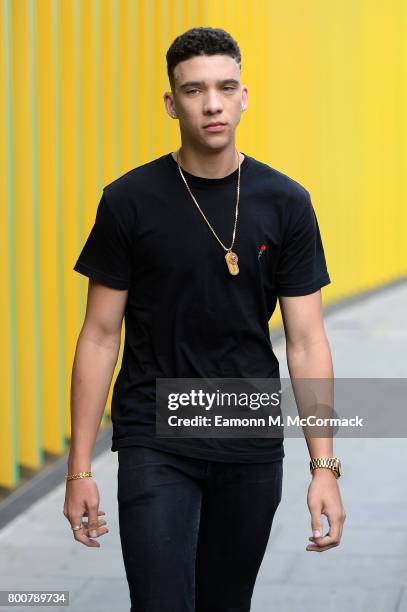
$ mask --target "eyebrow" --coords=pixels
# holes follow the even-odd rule
[[[202,86],[206,83],[203,81],[189,81],[179,86],[180,89],[184,89],[188,87],[201,86]],[[232,84],[239,85],[239,81],[231,78],[231,79],[218,80],[217,83],[219,85]]]

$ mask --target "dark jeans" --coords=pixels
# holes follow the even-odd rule
[[[283,459],[274,462],[249,464],[220,462],[191,458],[143,447],[134,446],[118,449],[118,488],[117,493],[120,535],[125,570],[130,592],[131,612],[248,612],[255,583],[268,541],[274,515],[282,495]]]

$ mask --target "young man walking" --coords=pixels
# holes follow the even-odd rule
[[[118,502],[121,545],[133,612],[249,612],[251,597],[270,534],[273,518],[282,496],[284,438],[193,438],[159,437],[156,432],[156,378],[279,378],[279,365],[270,341],[268,322],[279,298],[286,336],[288,364],[291,378],[332,378],[331,354],[323,325],[320,288],[330,283],[318,224],[308,191],[295,180],[236,148],[234,132],[248,104],[248,88],[240,83],[240,50],[235,40],[222,29],[194,28],[177,37],[166,54],[171,91],[163,94],[167,114],[180,122],[181,148],[133,169],[104,187],[95,223],[73,269],[90,278],[85,320],[78,340],[73,367],[71,412],[72,428],[64,511],[77,541],[87,546],[100,546],[96,538],[108,532],[99,503],[99,491],[90,471],[92,452],[118,356],[122,321],[125,316],[125,344],[121,368],[114,386],[111,412],[113,427],[112,451],[118,451]],[[331,438],[307,439],[312,473],[307,499],[313,532],[306,550],[322,552],[339,544],[345,515],[337,481],[340,462],[333,455]],[[322,534],[321,512],[329,516],[329,534]],[[304,460],[304,478],[310,468]]]

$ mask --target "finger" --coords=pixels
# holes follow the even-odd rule
[[[79,531],[74,532],[74,538],[79,542],[89,547],[100,547],[100,544],[94,540],[83,534],[81,530],[77,530]]]
[[[80,526],[83,528],[83,525],[82,514],[78,513],[76,514],[72,514],[69,516],[69,520],[72,530],[73,528],[73,533],[75,533],[75,531],[82,531],[80,530],[74,530],[74,528]]]
[[[73,533],[76,540],[89,547],[99,547],[100,545],[99,543],[94,540],[90,539],[85,531],[84,526],[83,527],[83,528],[79,530],[75,530]]]
[[[335,516],[334,518],[328,516],[328,520],[330,524],[329,532],[324,536],[318,537],[312,537],[314,544],[320,547],[323,547],[327,545],[337,545],[340,540],[340,524],[341,522],[339,518]]]
[[[320,552],[322,552],[331,548],[335,547],[335,545],[330,545],[322,547],[313,545],[308,545],[306,548],[307,551]]]
[[[98,510],[97,506],[93,506],[89,509],[88,507],[88,529],[90,537],[97,537],[98,533],[97,530],[99,525],[98,524]]]
[[[98,521],[98,525],[99,527],[107,524],[107,521],[103,520],[104,519],[99,519]],[[83,524],[87,529],[89,525],[89,522],[85,521],[83,521]]]
[[[97,531],[97,535],[93,537],[97,538],[109,532],[109,529],[104,527],[99,527]],[[89,541],[94,541],[90,539],[88,535],[88,537]]]
[[[97,528],[97,536],[93,536],[96,537],[99,535],[100,535],[100,530],[106,525],[106,521],[102,521],[104,522],[100,522],[98,527]],[[90,537],[88,523],[84,523],[84,529],[83,533],[88,537]]]
[[[80,542],[87,546],[95,546],[99,547],[100,545],[99,543],[91,539],[85,535],[84,530],[84,525],[82,522],[82,515],[73,515],[71,518],[71,528],[76,526],[81,525],[81,529],[72,530],[73,535],[75,540]]]
[[[98,513],[98,515],[104,515],[107,513],[101,510],[99,510]],[[88,516],[88,511],[87,509],[83,512],[83,516]]]
[[[96,531],[97,531],[97,535],[101,534],[100,533],[100,529],[101,529],[107,524],[106,521],[99,521],[99,524]],[[85,533],[89,537],[90,534],[88,533],[89,531],[89,525],[88,523],[84,523],[84,527]],[[97,536],[93,536],[93,537],[97,537]]]
[[[311,523],[312,535],[315,539],[316,538],[322,537],[323,533],[323,527],[321,513],[320,509],[314,509],[314,507],[311,511]]]
[[[320,538],[313,538],[313,545],[314,545],[320,548],[325,546],[328,545],[330,546],[339,544],[340,539],[338,537],[334,537],[328,534],[326,534],[326,535]]]
[[[316,551],[319,552],[338,546],[340,543],[340,537],[337,541],[334,537],[329,542],[322,545],[317,542],[311,540],[315,540],[315,538],[309,538],[311,541],[311,543],[307,545],[306,550]],[[317,538],[317,540],[327,539],[330,538],[329,533],[329,532],[322,538]]]

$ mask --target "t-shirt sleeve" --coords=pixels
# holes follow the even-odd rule
[[[318,223],[309,193],[305,190],[305,195],[300,205],[291,216],[286,234],[283,240],[282,249],[277,267],[276,278],[277,295],[284,296],[298,296],[310,294],[331,282],[327,269],[324,251]]]
[[[99,283],[118,289],[128,289],[131,283],[132,267],[132,231],[131,224],[127,223],[125,219],[121,219],[119,212],[113,212],[113,207],[110,201],[110,197],[105,187],[98,206],[94,224],[75,264],[73,269]]]

